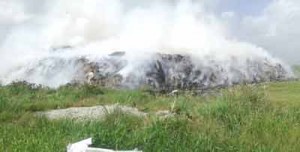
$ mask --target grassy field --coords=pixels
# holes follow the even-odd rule
[[[93,137],[94,146],[105,148],[120,149],[131,149],[138,148],[146,152],[159,151],[165,152],[217,151],[248,151],[267,152],[272,151],[277,152],[296,152],[300,150],[300,81],[283,82],[264,84],[257,86],[238,86],[228,89],[221,90],[218,95],[200,96],[195,96],[190,93],[184,93],[176,97],[158,94],[154,95],[142,90],[109,90],[92,86],[65,86],[56,90],[37,88],[33,88],[26,84],[16,83],[9,86],[0,87],[0,151],[7,152],[22,151],[53,152],[66,151],[66,145],[89,137]],[[70,120],[60,120],[52,121],[34,116],[34,112],[63,108],[113,104],[117,103],[139,108],[139,110],[151,113],[160,110],[170,110],[174,100],[176,100],[175,117],[162,120],[157,118],[153,115],[146,118],[141,118],[116,112],[107,116],[105,120],[78,122]]]

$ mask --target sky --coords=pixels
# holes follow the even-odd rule
[[[217,18],[219,19],[230,34],[231,39],[235,39],[251,43],[259,47],[261,47],[267,50],[274,56],[280,58],[289,63],[294,64],[300,64],[300,44],[298,41],[300,37],[300,0],[191,0],[193,1],[202,3],[205,10],[213,14]],[[46,12],[51,0],[0,0],[0,45],[7,37],[11,31],[15,27],[26,24],[32,18],[39,18]],[[125,0],[132,5],[136,5],[147,4],[147,2],[160,1],[164,0]],[[165,1],[173,2],[177,0],[165,0]]]
[[[231,33],[238,39],[243,41],[250,42],[267,50],[273,55],[282,59],[289,63],[294,64],[300,64],[300,44],[298,41],[300,37],[300,0],[219,0],[216,4],[216,11],[223,16],[224,20],[228,25],[228,29],[230,29]]]
[[[219,0],[219,2],[218,6],[219,12],[226,12],[230,11],[238,13],[240,15],[260,15],[264,9],[266,7],[273,1],[271,0]]]

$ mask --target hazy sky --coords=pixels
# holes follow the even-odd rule
[[[218,7],[220,12],[229,11],[231,11],[239,13],[241,15],[260,15],[264,9],[266,7],[273,1],[271,0],[219,0],[219,5]]]
[[[228,23],[228,27],[233,35],[239,39],[245,41],[253,43],[268,50],[272,54],[278,57],[283,59],[287,62],[292,63],[300,63],[300,43],[298,42],[300,37],[300,0],[217,0],[215,4],[217,5],[216,10],[219,14],[223,14],[224,20]]]
[[[300,43],[298,42],[300,37],[300,0],[201,0],[192,0],[197,2],[201,1],[205,9],[213,14],[222,21],[232,36],[232,38],[252,43],[269,51],[273,55],[281,58],[290,63],[300,63]],[[0,44],[14,27],[27,22],[30,22],[30,18],[34,17],[36,18],[48,10],[47,9],[48,3],[53,0],[0,0]],[[148,0],[127,0],[131,3],[151,2]],[[168,1],[177,1],[175,0],[165,0]]]

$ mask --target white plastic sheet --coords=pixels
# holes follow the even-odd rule
[[[98,148],[90,147],[88,146],[92,145],[92,138],[88,138],[88,139],[83,140],[76,143],[70,144],[67,146],[67,152],[143,152],[141,151],[136,150],[138,149],[126,151],[116,151],[108,149]]]

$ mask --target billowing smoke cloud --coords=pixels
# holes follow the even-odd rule
[[[236,69],[247,69],[246,62],[250,60],[266,60],[273,65],[282,64],[279,60],[271,57],[264,49],[249,43],[233,39],[222,20],[206,8],[212,7],[212,1],[172,0],[161,1],[157,0],[74,0],[63,0],[43,1],[33,0],[29,1],[21,0],[5,0],[0,3],[0,23],[3,35],[0,39],[0,81],[5,84],[18,80],[22,80],[54,87],[62,85],[70,82],[78,77],[79,66],[77,61],[84,58],[95,62],[103,58],[108,54],[118,51],[126,51],[126,66],[119,73],[125,77],[134,72],[139,73],[141,67],[157,53],[174,54],[181,54],[192,56],[195,65],[209,64],[208,59],[218,62],[226,71],[226,75],[232,79],[236,76],[229,71],[234,65]],[[250,79],[251,71],[244,74]],[[36,4],[34,8],[31,4]]]
[[[265,9],[263,16],[256,18],[246,18],[243,23],[246,31],[254,31],[253,28],[257,30],[252,34],[246,33],[250,35],[249,40],[273,51],[279,56],[285,59],[291,63],[300,64],[300,45],[297,40],[300,36],[300,32],[299,28],[300,22],[300,1],[296,0],[276,0]]]
[[[299,28],[300,24],[300,0],[267,0],[266,7],[260,10],[255,8],[250,14],[239,16],[239,12],[233,11],[224,15],[227,17],[227,22],[232,29],[232,33],[241,40],[253,43],[266,49],[272,54],[279,57],[284,60],[291,64],[300,64],[300,44],[297,42],[300,36],[300,32]],[[247,3],[250,3],[259,5],[264,2],[257,1],[253,2],[248,1],[246,2],[242,2],[242,5],[247,5]]]

